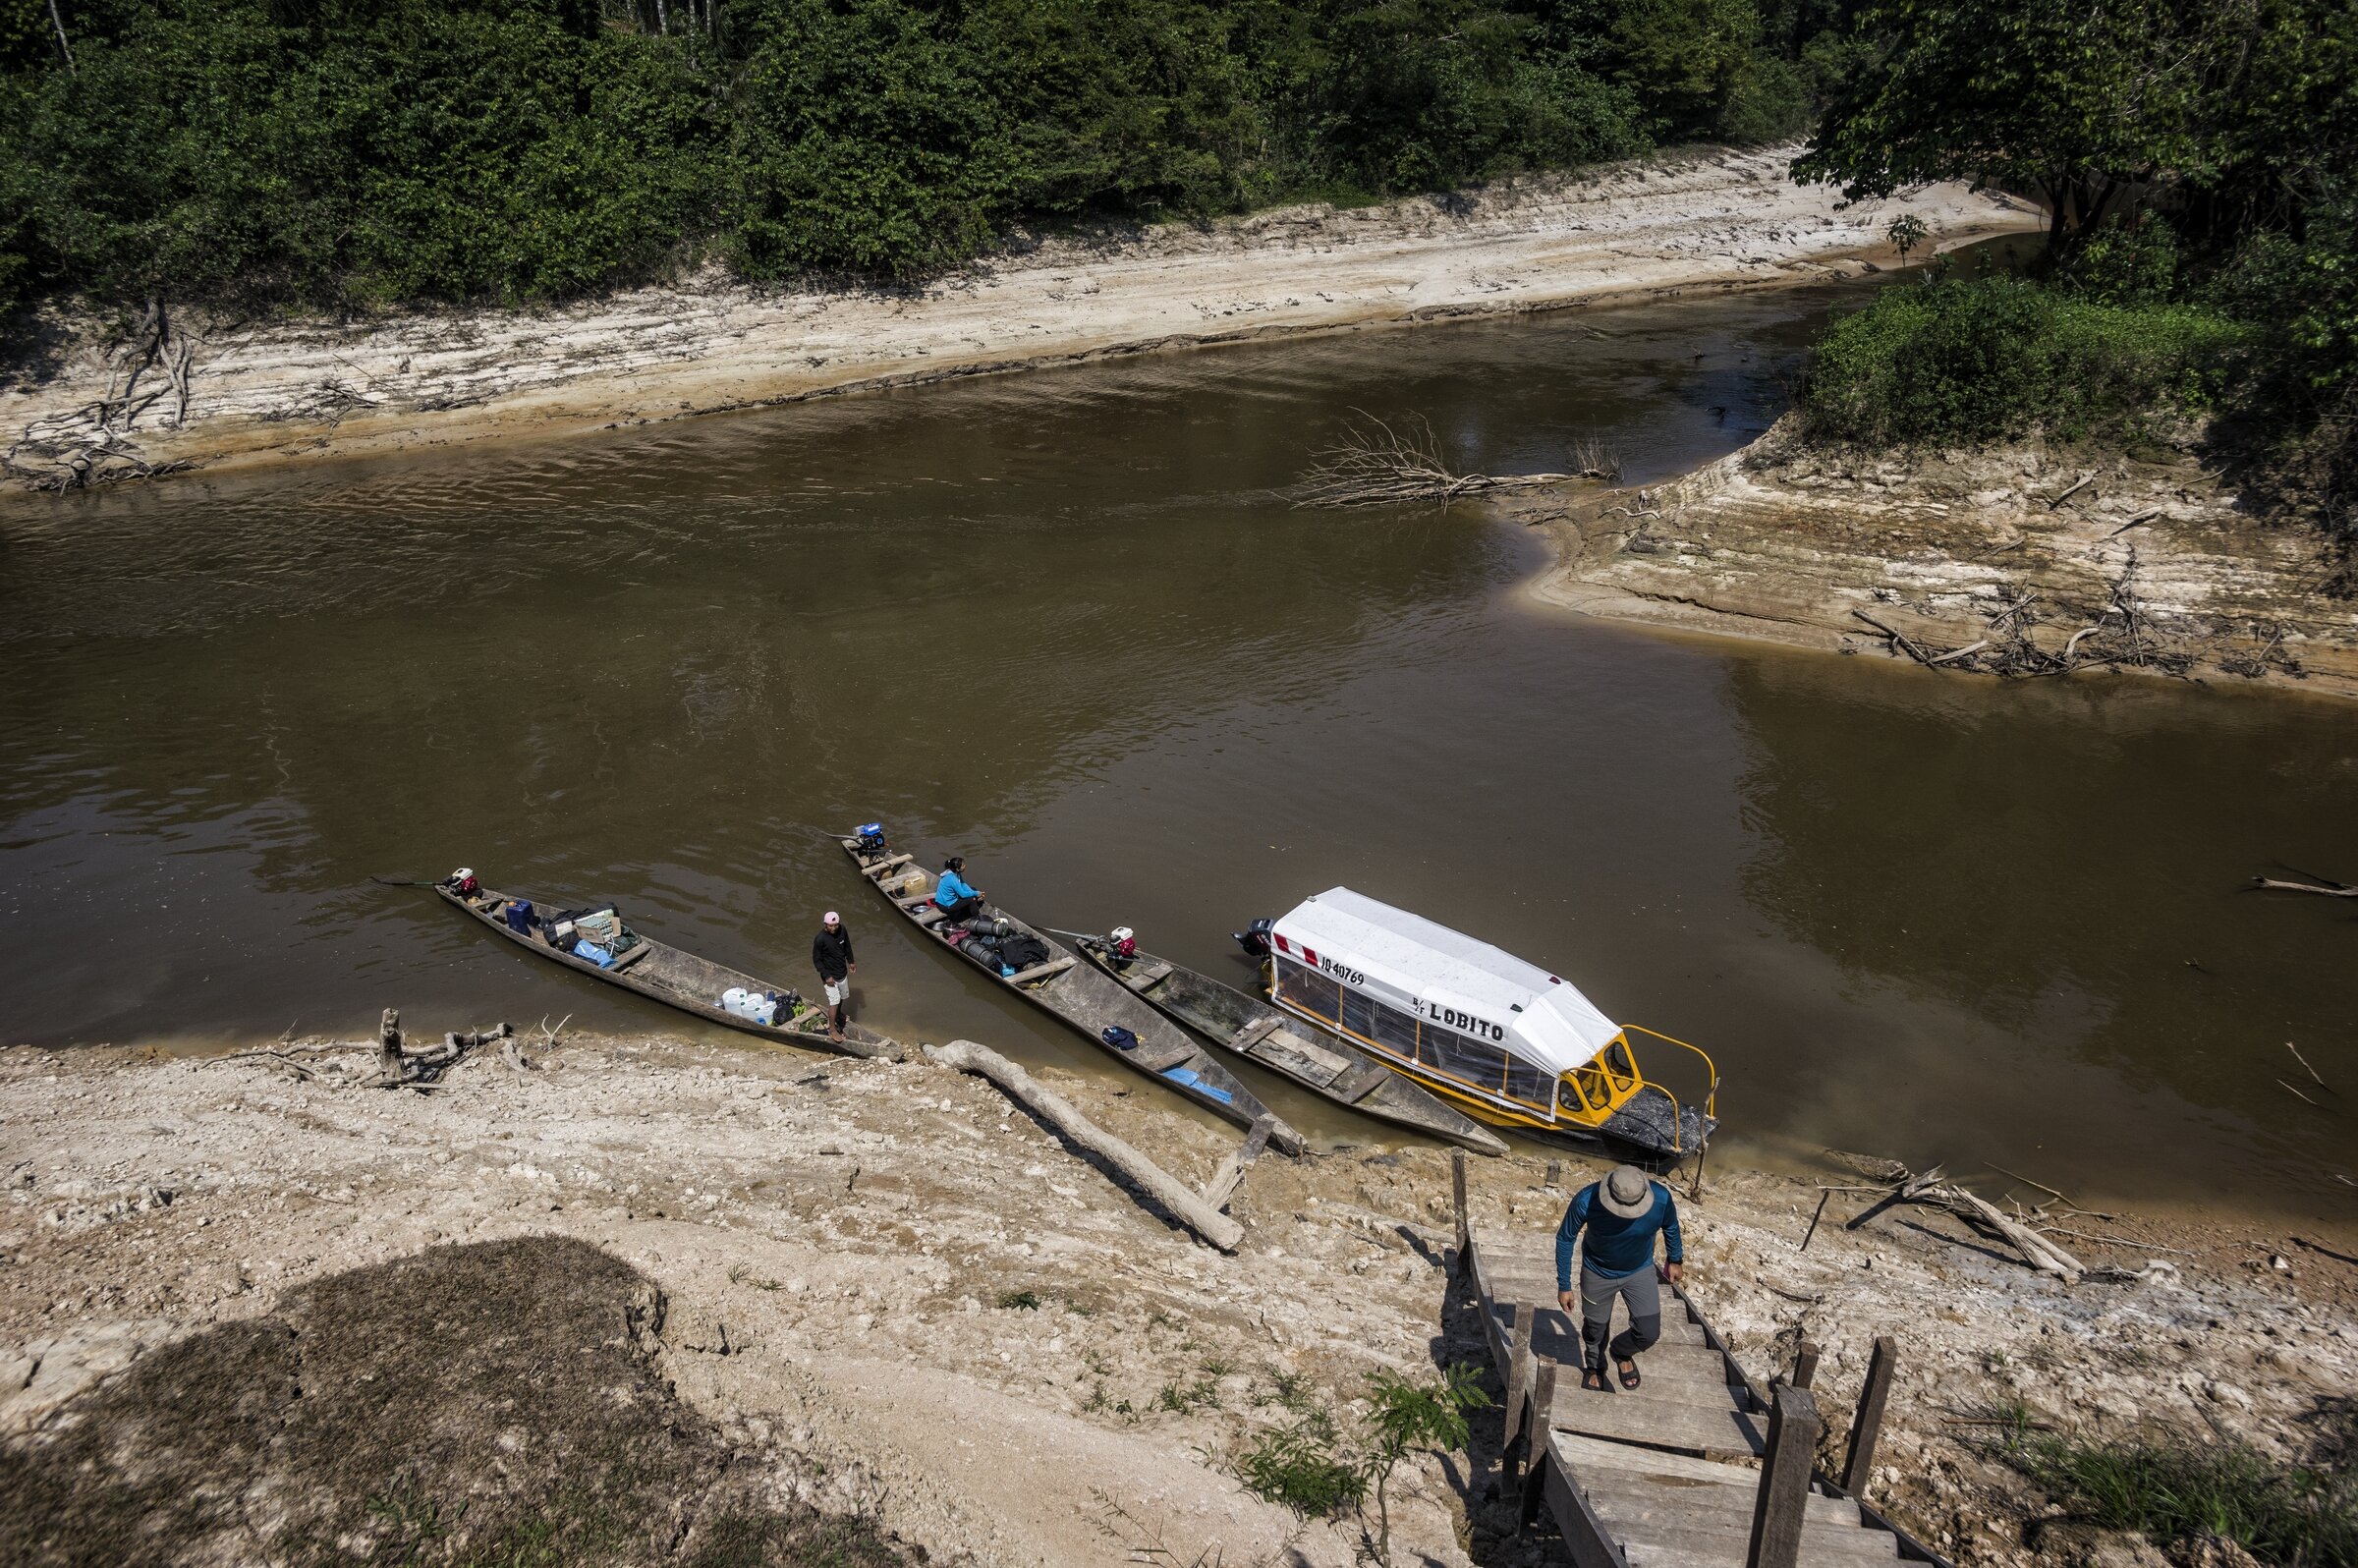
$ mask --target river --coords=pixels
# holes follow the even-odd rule
[[[615,1032],[704,1033],[696,1022],[527,959],[421,893],[370,882],[471,865],[501,886],[615,898],[645,929],[712,957],[803,984],[817,915],[840,907],[859,938],[863,1018],[910,1040],[974,1036],[1029,1060],[1097,1068],[1095,1055],[897,926],[822,831],[876,817],[927,857],[957,850],[991,896],[1042,924],[1137,927],[1145,945],[1241,980],[1227,932],[1338,882],[1409,906],[1554,968],[1614,1015],[1707,1046],[1723,1071],[1724,1148],[1783,1163],[1833,1145],[1971,1173],[1999,1165],[2073,1193],[2345,1219],[2358,1209],[2351,1101],[2312,1084],[2285,1046],[2358,1097],[2348,907],[2238,890],[2276,861],[2358,878],[2358,714],[2301,697],[2106,681],[2006,687],[1888,665],[1652,635],[1535,608],[1519,589],[1545,562],[1534,537],[1469,508],[1344,514],[1291,510],[1277,493],[1353,410],[1426,416],[1465,465],[1499,472],[1556,469],[1581,435],[1617,445],[1632,482],[1665,477],[1743,443],[1774,415],[1808,335],[1857,285],[1240,348],[911,390],[543,444],[177,481],[0,507],[0,1040],[208,1048],[299,1031],[363,1036],[387,1004],[428,1032],[500,1018]],[[1270,1101],[1329,1143],[1377,1133],[1275,1091]],[[1190,1114],[1141,1088],[1139,1113]]]

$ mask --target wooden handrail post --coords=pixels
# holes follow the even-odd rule
[[[1818,1345],[1805,1339],[1799,1345],[1795,1367],[1790,1382],[1794,1388],[1806,1390],[1813,1388],[1815,1374],[1821,1356],[1821,1350]]]
[[[1549,1439],[1558,1365],[1553,1359],[1541,1359],[1536,1363],[1531,1397],[1531,1415],[1524,1423],[1528,1435],[1529,1461],[1517,1522],[1518,1539],[1530,1528],[1544,1502],[1545,1467],[1551,1462]]]
[[[1841,1486],[1855,1499],[1863,1497],[1872,1475],[1874,1454],[1895,1372],[1896,1352],[1894,1339],[1886,1335],[1876,1338],[1866,1382],[1851,1426]]]
[[[1555,1398],[1559,1364],[1550,1357],[1536,1360],[1530,1399],[1531,1411],[1525,1423],[1535,1466],[1538,1458],[1546,1448],[1551,1428],[1551,1414]]]
[[[1537,1309],[1530,1301],[1516,1301],[1514,1305],[1515,1318],[1509,1341],[1506,1373],[1506,1406],[1502,1446],[1509,1449],[1524,1427],[1525,1397],[1532,1387],[1532,1340]]]
[[[1469,1270],[1471,1263],[1471,1236],[1467,1190],[1467,1161],[1464,1149],[1452,1149],[1451,1154],[1451,1172],[1456,1245],[1458,1250],[1456,1267],[1461,1274]]]
[[[1796,1568],[1817,1443],[1824,1427],[1812,1394],[1806,1389],[1781,1384],[1773,1390],[1768,1437],[1746,1559],[1746,1568]]]

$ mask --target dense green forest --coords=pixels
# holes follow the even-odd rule
[[[685,262],[717,258],[758,279],[811,271],[908,278],[957,262],[1019,221],[1188,217],[1312,196],[1351,198],[1446,188],[1516,170],[1577,165],[1678,140],[1759,140],[1795,134],[1808,120],[1807,17],[1756,10],[1754,0],[3,0],[5,99],[0,108],[0,291],[345,307],[417,300],[542,301],[659,275]]]
[[[2047,255],[2029,278],[1945,277],[1898,291],[1828,332],[1801,396],[1806,424],[1820,439],[1883,444],[2049,435],[2128,439],[2171,420],[2213,428],[2261,480],[2358,538],[2348,508],[2358,476],[2358,7],[2345,0],[0,0],[0,310],[41,296],[343,310],[419,302],[561,300],[716,260],[749,277],[919,278],[969,257],[1022,224],[1204,217],[1310,196],[1351,201],[1627,155],[1669,142],[1814,137],[1794,173],[1869,199],[1940,179],[1970,180],[2036,197],[2051,212]]]
[[[1842,35],[1855,50],[1794,173],[1869,198],[1934,180],[1968,180],[2037,196],[2050,212],[2046,254],[2026,279],[1939,274],[1925,287],[1887,291],[1822,340],[1801,398],[1805,425],[1821,439],[1868,444],[1963,444],[2033,434],[2128,442],[2199,429],[2254,495],[2322,520],[2350,548],[2358,541],[2358,5],[2332,0],[1871,0],[1848,18]],[[2358,561],[2344,560],[2341,581],[2358,588]]]

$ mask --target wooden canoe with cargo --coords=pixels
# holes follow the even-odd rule
[[[1267,1109],[1243,1083],[1213,1059],[1186,1032],[1048,934],[986,903],[982,917],[1037,940],[1047,952],[1047,959],[1009,976],[951,937],[947,922],[930,898],[936,878],[918,866],[912,856],[884,851],[865,854],[857,837],[839,840],[864,876],[905,918],[931,938],[1024,999],[1060,1020],[1109,1057],[1232,1123],[1248,1129],[1264,1116],[1273,1122],[1268,1144],[1290,1154],[1303,1149],[1301,1135]],[[1128,1049],[1107,1042],[1103,1032],[1116,1027],[1128,1031],[1137,1042]]]
[[[1084,957],[1164,1015],[1198,1033],[1215,1046],[1233,1052],[1346,1109],[1490,1155],[1504,1155],[1506,1144],[1469,1117],[1329,1033],[1316,1031],[1249,993],[1143,950],[1121,965],[1102,944],[1084,940],[1079,946]]]
[[[630,939],[608,968],[552,945],[540,927],[532,935],[514,929],[501,916],[507,902],[524,896],[482,888],[471,899],[449,884],[435,884],[437,895],[506,939],[557,964],[710,1022],[772,1041],[864,1058],[898,1060],[903,1054],[896,1040],[854,1023],[841,1040],[829,1039],[825,1011],[798,1000],[788,1021],[764,1025],[724,1009],[719,1000],[732,986],[758,992],[786,992],[790,990],[663,943],[623,925]]]

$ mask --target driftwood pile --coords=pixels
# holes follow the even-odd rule
[[[481,1048],[497,1045],[504,1066],[521,1075],[533,1066],[519,1051],[513,1027],[504,1022],[469,1033],[447,1032],[441,1041],[428,1045],[410,1044],[400,1027],[398,1009],[385,1009],[376,1045],[283,1038],[275,1045],[235,1053],[219,1059],[227,1061],[269,1059],[282,1063],[303,1080],[323,1083],[333,1088],[367,1088],[408,1089],[422,1092],[445,1087],[446,1076]],[[543,1042],[553,1046],[562,1023],[553,1030],[542,1024]]]
[[[2012,1247],[2032,1268],[2075,1284],[2091,1271],[2041,1227],[2059,1217],[2086,1213],[2070,1206],[2054,1189],[2040,1188],[2053,1196],[2036,1208],[2009,1214],[1946,1176],[1942,1166],[1918,1174],[1899,1162],[1837,1152],[1835,1156],[1878,1185],[1866,1188],[1825,1188],[1826,1198],[1836,1191],[1879,1192],[1881,1199],[1847,1225],[1853,1229],[1893,1204],[1908,1203],[1940,1207],[1960,1216],[1979,1230]],[[2060,1213],[2049,1213],[2060,1204]]]
[[[1291,492],[1296,507],[1358,507],[1450,500],[1483,492],[1565,482],[1577,478],[1610,479],[1619,476],[1619,459],[1600,443],[1585,440],[1574,445],[1575,472],[1505,476],[1458,473],[1451,467],[1437,435],[1422,415],[1406,420],[1398,426],[1355,409],[1342,440],[1320,452]]]
[[[2279,626],[2254,630],[2247,644],[2217,636],[2170,632],[2157,624],[2135,588],[2139,557],[2133,547],[2119,576],[2108,584],[2102,607],[2049,605],[2038,591],[2003,589],[2010,601],[1985,618],[1986,637],[1944,649],[1911,637],[1863,608],[1851,613],[1882,637],[1891,650],[1928,667],[1954,668],[2014,678],[2059,677],[2090,668],[2148,670],[2180,677],[2190,675],[2200,657],[2209,653],[2226,673],[2257,679],[2272,667],[2298,674],[2299,664],[2281,649],[2285,631]],[[2042,626],[2074,625],[2057,647],[2052,635],[2042,641],[2033,630]]]
[[[2014,678],[2060,676],[2091,668],[2149,670],[2180,677],[2189,676],[2201,656],[2209,652],[2224,672],[2255,679],[2274,667],[2298,674],[2300,665],[2282,650],[2283,627],[2255,628],[2245,644],[2218,636],[2168,632],[2157,625],[2136,591],[2137,555],[2133,548],[2120,576],[2107,585],[2105,601],[2099,609],[2043,607],[2043,596],[2035,591],[2012,592],[2011,600],[1986,618],[1988,636],[1955,647],[1938,648],[1906,635],[1863,609],[1852,614],[1883,636],[1891,649],[1929,667],[1951,667]],[[2034,627],[2078,623],[2057,647],[2034,636]]]
[[[107,388],[95,402],[30,423],[0,456],[0,471],[39,490],[66,491],[126,478],[146,477],[178,471],[185,463],[149,463],[131,433],[141,417],[160,405],[159,423],[173,429],[186,421],[195,353],[191,338],[176,326],[162,303],[150,300],[141,320],[108,358]]]

